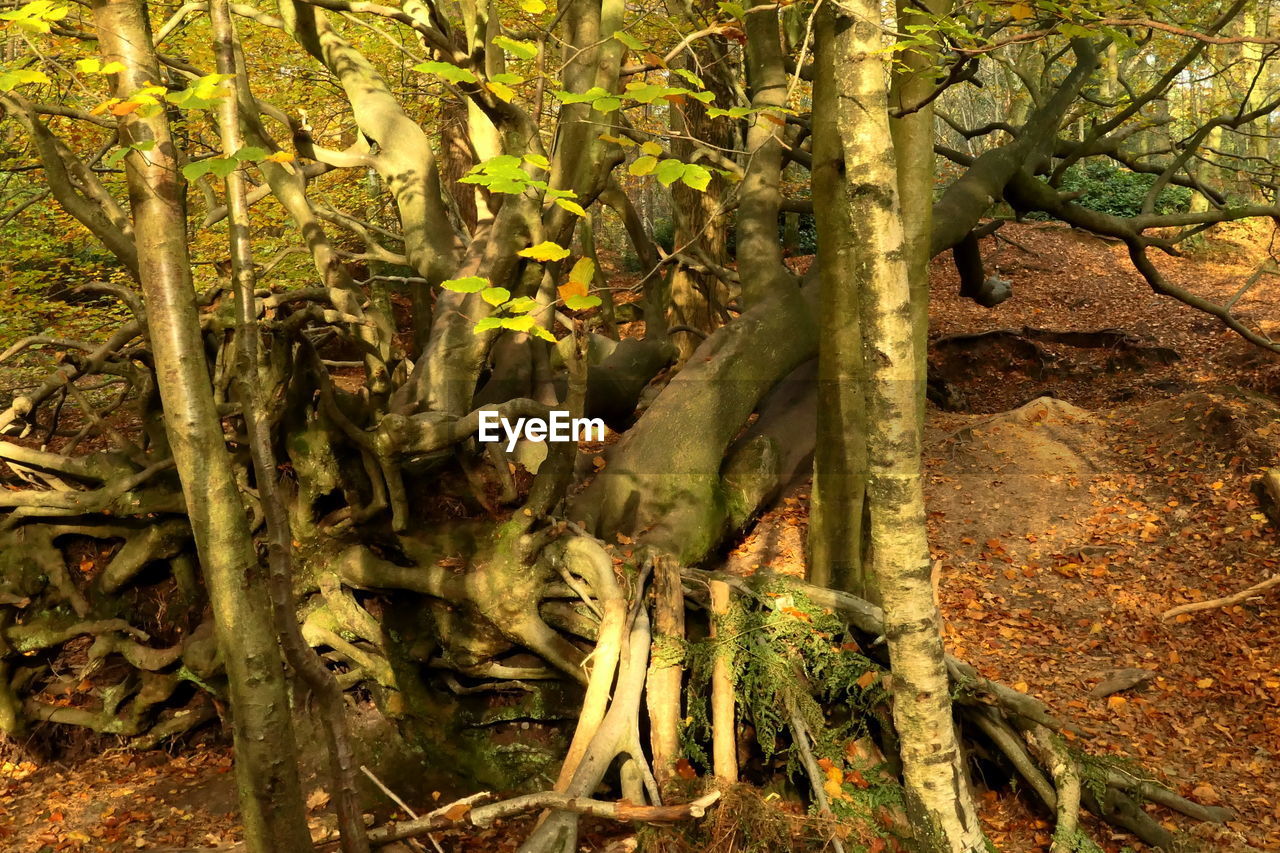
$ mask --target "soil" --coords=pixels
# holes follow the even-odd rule
[[[1052,374],[997,348],[959,384],[974,413],[930,409],[925,439],[930,536],[949,651],[973,663],[982,674],[1025,690],[1081,725],[1080,746],[1093,753],[1135,760],[1179,792],[1205,804],[1230,806],[1240,818],[1220,827],[1201,825],[1154,806],[1149,808],[1168,828],[1189,833],[1208,851],[1279,850],[1280,834],[1280,597],[1274,593],[1225,609],[1161,619],[1173,605],[1225,596],[1280,572],[1277,535],[1249,489],[1267,467],[1280,464],[1280,408],[1275,397],[1280,358],[1261,352],[1208,317],[1150,291],[1117,247],[1057,225],[1012,225],[1001,231],[1035,254],[1005,245],[998,257],[1000,275],[1014,280],[1014,298],[991,311],[959,297],[949,258],[934,262],[932,361],[939,366],[938,339],[999,329],[1124,330],[1142,346],[1174,349],[1177,362],[1104,367],[1113,353],[1060,345]],[[803,571],[808,482],[795,485],[726,559],[728,569],[747,574],[761,566],[796,575]],[[1029,796],[1010,794],[1000,779],[988,791],[980,779],[982,816],[989,836],[1003,851],[1048,851],[1053,821]],[[1249,274],[1250,235],[1237,232],[1194,256],[1160,261],[1175,282],[1217,299],[1229,298]],[[1240,313],[1265,330],[1280,328],[1280,286],[1265,279],[1239,302]],[[1142,686],[1107,698],[1091,698],[1090,688],[1124,668],[1144,668],[1156,674]],[[1087,821],[1091,834],[1109,851],[1147,849],[1131,837]]]
[[[1236,809],[1239,819],[1221,827],[1204,826],[1152,807],[1159,820],[1200,839],[1204,851],[1280,850],[1280,623],[1276,593],[1232,607],[1163,620],[1160,615],[1171,606],[1234,592],[1280,571],[1276,535],[1249,489],[1262,471],[1280,460],[1280,408],[1269,394],[1280,388],[1280,358],[1262,353],[1202,314],[1152,292],[1133,271],[1122,248],[1054,224],[1008,225],[983,245],[989,266],[1014,284],[1014,298],[992,310],[962,299],[948,258],[934,263],[933,361],[963,398],[965,411],[930,410],[925,442],[931,538],[949,649],[989,676],[1026,690],[1081,726],[1080,745],[1095,753],[1135,760],[1187,797]],[[117,851],[234,841],[229,752],[214,730],[172,750],[145,756],[104,747],[67,764],[35,762],[13,748],[0,765],[0,848],[16,851]],[[803,571],[809,483],[796,483],[725,559],[731,571]],[[1220,300],[1231,296],[1252,271],[1264,235],[1233,226],[1191,256],[1158,261],[1173,281]],[[1001,850],[1048,851],[1052,818],[1000,780],[978,780],[985,829]],[[1028,358],[1018,345],[986,342],[979,348],[937,342],[959,335],[1028,328],[1080,332],[1120,329],[1136,347],[1170,349],[1178,359],[1118,359],[1116,349],[1037,341],[1050,358]],[[1280,330],[1280,285],[1266,277],[1238,301],[1237,312],[1266,333]],[[1089,690],[1117,670],[1138,667],[1155,673],[1144,685],[1106,698],[1091,698]],[[521,834],[516,825],[492,834],[444,839],[448,850],[502,850]],[[1088,820],[1085,826],[1109,853],[1145,849],[1137,842]]]

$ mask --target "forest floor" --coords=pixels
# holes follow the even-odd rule
[[[1200,838],[1205,851],[1280,850],[1280,590],[1231,608],[1161,620],[1169,606],[1226,595],[1280,571],[1277,538],[1249,489],[1258,472],[1280,459],[1280,408],[1256,393],[1280,390],[1280,362],[1257,352],[1213,319],[1149,291],[1119,247],[1054,224],[1009,225],[983,244],[989,263],[1014,284],[1014,298],[990,311],[958,297],[949,258],[934,263],[933,360],[966,411],[930,410],[926,444],[932,545],[949,648],[986,674],[1026,690],[1081,726],[1080,745],[1094,753],[1133,759],[1199,802],[1231,806],[1241,817],[1224,827],[1203,827],[1163,811],[1157,818]],[[18,853],[155,849],[224,843],[236,837],[230,753],[217,730],[207,730],[173,754],[75,750],[46,766],[0,754],[0,848]],[[795,574],[803,565],[808,483],[797,484],[726,557],[728,568],[747,574],[762,566]],[[1224,300],[1251,274],[1260,250],[1256,233],[1229,229],[1191,257],[1159,260],[1171,280]],[[1053,826],[1028,798],[994,779],[982,787],[982,815],[991,840],[1008,853],[1046,852]],[[1236,310],[1270,333],[1280,332],[1280,284],[1267,277],[1240,299]],[[437,836],[445,851],[513,850],[522,827],[508,825],[484,834]],[[965,338],[956,336],[1028,327],[1061,333],[1120,329],[1132,339],[1104,338],[1106,346],[1078,346],[1080,339],[1021,334]],[[1153,673],[1142,687],[1095,699],[1088,691],[1119,669],[1140,668]],[[1142,846],[1095,823],[1085,824],[1110,853]],[[586,849],[600,849],[602,836],[588,836]]]
[[[1054,224],[1003,228],[1021,248],[1002,243],[996,258],[1000,274],[1014,283],[1014,297],[992,311],[960,298],[950,259],[935,261],[931,361],[956,383],[972,412],[930,411],[926,443],[931,541],[949,649],[986,675],[1025,690],[1081,725],[1080,746],[1094,753],[1135,760],[1188,797],[1236,809],[1240,818],[1225,827],[1202,826],[1159,809],[1158,820],[1199,837],[1206,851],[1280,850],[1280,591],[1225,609],[1161,619],[1162,612],[1181,603],[1223,597],[1280,571],[1277,537],[1249,488],[1266,467],[1280,463],[1280,407],[1271,396],[1280,385],[1280,361],[1257,351],[1213,319],[1152,292],[1130,267],[1123,248]],[[796,573],[802,570],[809,484],[800,484],[730,554],[730,567],[745,574],[760,566]],[[1228,298],[1252,272],[1257,245],[1239,231],[1236,242],[1214,242],[1194,256],[1159,261],[1171,281],[1217,300]],[[1048,346],[1046,359],[1007,339],[984,340],[945,355],[947,336],[1028,327],[1060,331],[1124,330],[1141,346],[1173,349],[1179,360],[1132,360],[1114,347]],[[988,837],[1006,851],[1047,851],[1053,826],[1028,798],[988,791],[981,801]],[[1280,283],[1265,278],[1237,304],[1237,311],[1273,334],[1280,328]],[[1119,669],[1150,670],[1144,686],[1104,698],[1091,698],[1089,690]],[[1090,833],[1111,851],[1144,847],[1093,822]]]

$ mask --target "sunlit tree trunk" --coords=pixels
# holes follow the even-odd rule
[[[284,675],[266,588],[225,444],[208,372],[188,255],[182,177],[166,113],[137,111],[121,119],[121,145],[154,141],[149,151],[131,153],[126,160],[126,173],[152,350],[168,438],[182,485],[211,603],[219,643],[229,682],[243,823],[249,848],[257,853],[306,850],[311,847],[296,768],[296,752]],[[161,79],[144,8],[138,0],[109,0],[94,3],[94,18],[105,60],[121,62],[126,69],[115,76],[115,95],[123,98]]]
[[[921,849],[957,853],[983,850],[985,843],[965,775],[963,758],[953,720],[939,613],[932,590],[922,479],[921,444],[921,404],[906,245],[897,186],[897,168],[889,126],[884,57],[877,3],[858,0],[837,6],[834,25],[833,71],[837,98],[836,116],[845,164],[844,203],[848,207],[853,254],[849,268],[861,289],[862,344],[866,375],[867,494],[869,525],[869,560],[880,593],[893,674],[894,721],[900,740],[908,807],[914,814],[917,840]],[[820,348],[833,344],[823,337]]]

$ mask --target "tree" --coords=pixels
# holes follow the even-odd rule
[[[858,313],[841,317],[842,326],[824,334],[819,353],[833,344],[862,343],[862,353],[837,350],[835,374],[855,378],[847,396],[865,392],[865,440],[838,445],[836,452],[866,454],[867,563],[882,607],[894,681],[894,721],[901,743],[908,808],[926,830],[920,840],[924,849],[979,852],[987,846],[965,777],[964,760],[955,729],[938,607],[934,595],[926,526],[921,451],[923,416],[922,321],[928,317],[913,308],[913,296],[920,299],[921,266],[909,250],[899,198],[899,171],[889,124],[888,93],[879,29],[874,23],[879,4],[848,3],[837,6],[829,25],[833,33],[820,73],[829,75],[834,88],[835,118],[843,155],[843,198],[837,197],[847,210],[850,279],[836,284],[857,293]]]
[[[889,707],[866,673],[895,670],[895,718],[857,717],[906,768],[906,789],[945,850],[977,844],[948,697],[954,692],[963,737],[983,738],[1047,779],[1039,791],[1070,790],[1048,709],[943,655],[924,545],[918,475],[929,257],[952,250],[965,292],[986,305],[1006,296],[985,272],[980,241],[1006,214],[1046,216],[1123,241],[1150,284],[1272,352],[1280,347],[1233,310],[1168,282],[1149,258],[1217,223],[1280,215],[1256,162],[1222,154],[1277,107],[1272,84],[1210,117],[1160,112],[1212,58],[1209,43],[1271,45],[1268,35],[1222,36],[1249,4],[1236,0],[1198,26],[1199,7],[1069,7],[1047,4],[820,8],[602,2],[377,5],[336,0],[284,0],[276,13],[234,4],[244,49],[237,58],[223,6],[188,7],[146,23],[140,5],[105,3],[90,18],[48,0],[34,0],[2,18],[31,48],[0,68],[0,108],[24,145],[4,163],[16,177],[39,171],[51,194],[20,216],[70,216],[115,259],[115,280],[97,288],[137,316],[99,341],[24,336],[4,357],[59,347],[63,363],[0,414],[6,470],[3,565],[0,724],[53,719],[147,740],[175,734],[214,716],[195,699],[176,714],[177,684],[230,690],[246,783],[246,822],[259,849],[301,830],[277,633],[292,666],[331,708],[336,687],[356,692],[432,755],[496,786],[533,775],[462,739],[458,728],[486,692],[510,690],[551,717],[579,716],[557,787],[556,807],[529,849],[573,844],[577,800],[592,793],[620,756],[629,802],[657,808],[666,792],[681,670],[692,717],[711,686],[705,645],[680,635],[685,599],[708,599],[699,565],[752,522],[816,456],[810,585],[758,589],[738,582],[718,621],[747,620],[758,632],[723,631],[739,668],[740,718],[796,753],[820,808],[843,808],[824,788],[821,760],[840,762],[822,700]],[[536,418],[555,408],[606,420],[619,437],[607,449],[477,443],[483,412]],[[88,634],[100,659],[123,660],[147,691],[97,685],[76,709],[39,698],[65,643]],[[123,601],[157,564],[180,597],[189,632],[141,638]],[[1135,209],[1089,207],[1072,183],[1097,162],[1149,183]],[[1169,833],[1131,802],[1138,782],[1118,775],[1090,808],[1156,844]],[[798,274],[778,245],[779,216],[813,211],[820,250],[810,271]],[[99,575],[70,577],[62,553],[68,535],[121,543]],[[665,673],[648,697],[668,764],[650,778],[637,724],[650,673]],[[662,194],[681,206],[667,252],[646,199]],[[1246,204],[1207,180],[1206,163],[1258,189]],[[856,635],[858,648],[836,657],[813,621]],[[339,780],[354,766],[335,724],[328,741]],[[897,16],[893,37],[872,60],[882,10]],[[643,592],[649,574],[662,592],[651,629]],[[1080,802],[1049,795],[1069,830]],[[265,570],[252,547],[259,517],[270,549]],[[1185,124],[1168,142],[1136,145],[1173,121]],[[635,255],[638,281],[619,279],[617,255]],[[97,380],[111,382],[119,402],[85,396]],[[1189,211],[1169,190],[1195,191],[1206,203]],[[104,437],[111,450],[86,448],[78,431]],[[59,422],[68,398],[85,426]],[[723,726],[689,738],[733,740]]]
[[[181,480],[187,513],[210,599],[218,644],[223,653],[234,716],[238,779],[242,793],[242,816],[247,836],[256,849],[303,849],[310,841],[303,810],[282,664],[250,528],[242,506],[208,377],[198,311],[191,282],[177,154],[166,114],[161,110],[147,115],[127,114],[120,124],[121,145],[134,148],[125,158],[130,207],[144,307],[135,321],[146,330],[155,364],[155,380],[164,414],[166,449]],[[114,82],[117,96],[124,98],[160,79],[144,5],[134,0],[111,0],[95,5],[94,17],[105,62],[118,64]]]

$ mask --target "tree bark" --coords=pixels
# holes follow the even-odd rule
[[[867,380],[867,432],[870,559],[880,593],[893,674],[894,722],[900,738],[908,809],[916,815],[917,839],[922,849],[958,853],[983,850],[985,843],[968,784],[952,713],[940,618],[932,588],[922,480],[920,395],[917,390],[917,360],[904,232],[898,195],[896,160],[888,123],[885,67],[878,22],[879,4],[860,0],[839,3],[834,22],[834,78],[837,85],[837,123],[845,157],[845,196],[856,254],[852,269],[862,286],[861,313]]]
[[[910,112],[890,122],[897,163],[898,186],[905,236],[918,385],[917,392],[921,399],[920,413],[923,418],[926,382],[929,315],[929,271],[933,225],[932,213],[935,173],[933,101],[921,106],[936,87],[938,54],[936,44],[928,48],[919,46],[902,53],[891,82],[890,103],[894,109]],[[949,14],[952,0],[930,0],[920,5],[902,0],[897,0],[898,32],[907,32],[912,25],[925,25],[931,17]]]
[[[125,162],[137,246],[139,275],[148,314],[151,343],[169,443],[184,490],[230,687],[237,773],[246,838],[253,851],[307,850],[310,842],[295,761],[296,750],[283,671],[266,589],[215,405],[200,328],[186,240],[184,193],[179,162],[165,111],[144,115],[139,110],[121,119],[122,146],[153,139],[154,147],[146,152],[131,151]],[[115,95],[123,98],[161,78],[144,9],[140,0],[98,0],[92,8],[104,58],[126,66],[114,79]]]
[[[244,173],[245,165],[240,163],[225,179],[233,289],[237,307],[236,358],[237,386],[247,432],[257,488],[265,516],[268,544],[269,589],[276,628],[288,663],[301,676],[317,698],[326,734],[331,769],[330,788],[340,829],[342,853],[368,853],[369,847],[358,799],[354,756],[347,729],[342,691],[333,675],[302,637],[293,595],[292,546],[293,538],[287,509],[277,481],[279,475],[271,428],[271,420],[259,377],[260,345],[255,293],[256,285]],[[217,73],[236,78],[244,74],[228,0],[210,0],[209,8],[214,40]],[[236,152],[244,145],[240,122],[239,87],[233,85],[219,104],[219,129],[224,152]]]
[[[864,562],[866,463],[861,324],[859,303],[861,282],[855,268],[857,246],[844,189],[844,154],[836,121],[835,36],[835,12],[828,6],[818,11],[816,26],[812,180],[821,284],[821,299],[817,425],[810,515],[808,577],[812,583],[848,592],[877,603],[880,599]]]

